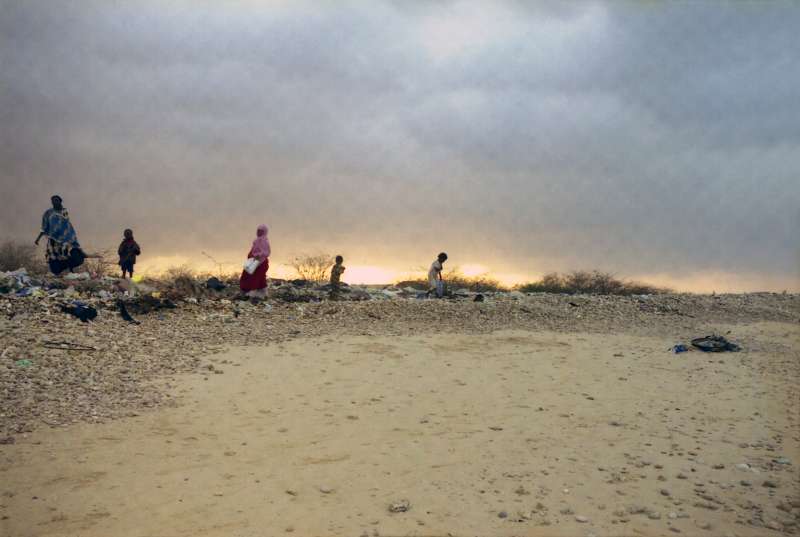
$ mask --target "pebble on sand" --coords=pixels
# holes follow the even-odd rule
[[[409,511],[411,508],[411,503],[407,500],[403,499],[390,503],[387,510],[391,513],[400,513]]]

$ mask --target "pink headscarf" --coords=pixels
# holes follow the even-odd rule
[[[251,256],[255,258],[262,259],[268,258],[271,252],[270,244],[267,237],[268,229],[266,225],[263,224],[257,227],[257,237],[253,242],[251,252]]]

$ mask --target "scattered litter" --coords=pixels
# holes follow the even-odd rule
[[[175,303],[168,299],[158,297],[153,294],[148,294],[139,296],[133,299],[126,300],[125,304],[128,312],[138,314],[146,314],[156,310],[167,309],[174,309],[178,307]]]
[[[70,273],[66,275],[63,279],[71,281],[81,281],[90,280],[91,276],[89,272],[81,272],[79,273]]]
[[[215,277],[209,277],[206,282],[206,288],[216,291],[222,291],[227,287],[222,281]]]
[[[670,350],[677,354],[689,351],[690,350],[689,346],[688,346],[684,344],[678,344],[668,349]]]
[[[25,268],[22,268],[14,271],[4,272],[0,272],[0,293],[4,293],[17,292],[19,295],[19,291],[23,290],[32,286],[32,282]]]
[[[70,305],[61,305],[61,311],[72,315],[78,318],[85,323],[96,318],[98,313],[95,308],[80,301],[73,301]]]
[[[129,313],[125,304],[123,300],[118,300],[117,303],[118,309],[122,318],[126,321],[133,324],[140,324],[140,322],[134,319]]]
[[[699,338],[696,338],[691,341],[692,346],[693,346],[704,352],[738,352],[741,348],[736,344],[729,341],[724,336],[711,335]]]
[[[27,359],[20,359],[15,362],[15,364],[19,367],[25,368],[30,367],[33,363],[31,360]]]

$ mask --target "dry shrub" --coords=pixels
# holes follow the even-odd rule
[[[535,292],[577,294],[624,295],[645,294],[661,294],[670,292],[671,290],[637,282],[616,278],[612,273],[596,271],[574,271],[566,274],[548,273],[538,281],[519,285],[516,289],[523,292]]]
[[[334,256],[327,254],[302,254],[297,256],[290,262],[290,266],[294,269],[299,279],[307,280],[316,283],[321,283],[326,281],[330,269],[334,263]]]
[[[186,265],[168,267],[164,272],[162,278],[162,282],[169,288],[173,295],[178,296],[191,296],[198,293],[198,286],[196,280],[197,276],[194,270]]]
[[[451,290],[466,289],[470,291],[479,293],[503,291],[507,289],[495,278],[486,273],[470,277],[463,275],[458,268],[443,272],[443,278],[446,284]]]
[[[447,287],[451,290],[456,291],[460,289],[466,289],[473,292],[485,293],[486,292],[494,292],[507,290],[497,279],[486,273],[471,277],[466,276],[461,273],[458,267],[443,272],[443,278]],[[430,287],[427,278],[419,278],[409,279],[396,282],[395,285],[400,288],[409,287],[416,289],[426,290]]]
[[[30,274],[44,274],[48,271],[48,267],[44,259],[44,256],[39,253],[34,245],[12,240],[6,240],[0,246],[0,271],[13,271],[24,267]]]
[[[115,257],[110,254],[108,250],[98,252],[97,257],[87,258],[83,266],[76,269],[76,272],[81,271],[88,271],[93,278],[101,278],[105,276],[116,276],[118,275],[114,269],[115,265],[119,270],[119,266]]]

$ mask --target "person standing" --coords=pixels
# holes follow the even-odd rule
[[[134,239],[132,230],[127,228],[124,232],[124,239],[118,248],[119,262],[122,272],[122,278],[126,278],[126,271],[131,279],[133,277],[134,266],[136,262],[136,257],[141,254],[141,250],[138,244]]]
[[[341,255],[337,255],[335,259],[335,265],[331,268],[330,283],[330,293],[329,298],[332,300],[338,300],[339,298],[341,282],[341,277],[346,269],[343,265],[343,258]]]
[[[429,289],[427,293],[429,297],[433,292],[437,298],[442,298],[444,294],[444,284],[442,276],[443,264],[448,258],[446,253],[443,252],[438,255],[436,260],[432,263],[428,273],[428,277]]]
[[[255,297],[266,297],[267,280],[266,277],[269,266],[269,257],[271,253],[271,247],[268,238],[268,227],[264,224],[257,227],[257,237],[253,242],[250,250],[248,254],[248,259],[255,259],[259,263],[252,273],[245,269],[242,273],[240,279],[240,287],[241,291]]]
[[[41,230],[35,241],[35,246],[39,244],[40,239],[46,235],[48,239],[46,253],[46,257],[50,270],[55,276],[68,269],[71,271],[84,263],[86,255],[81,248],[74,228],[71,223],[68,212],[64,206],[62,198],[58,195],[53,195],[51,199],[52,207],[43,213]]]

